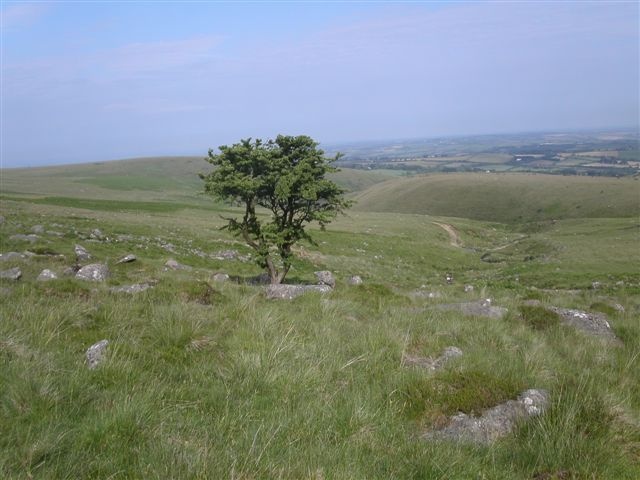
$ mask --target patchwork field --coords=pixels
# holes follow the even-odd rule
[[[167,158],[1,172],[0,269],[5,277],[0,287],[0,478],[249,478],[630,479],[640,478],[640,208],[638,180],[515,174],[462,174],[398,177],[382,172],[343,170],[335,179],[351,190],[357,206],[325,230],[310,229],[317,245],[300,244],[287,283],[316,284],[315,271],[331,270],[337,284],[328,294],[308,293],[289,301],[268,299],[248,247],[218,227],[236,210],[205,197],[196,174],[207,166],[200,158]],[[530,388],[546,391],[549,399],[541,414],[517,420],[489,442],[472,441],[465,433],[444,438],[463,414],[478,421]],[[78,279],[72,268],[94,263],[107,265],[108,278],[95,282]],[[84,352],[100,340],[109,340],[100,364],[89,369]],[[37,280],[44,268],[55,273],[55,280]],[[463,354],[444,359],[447,347],[457,347]],[[79,260],[76,245],[83,246],[92,258]],[[352,285],[349,278],[359,275],[363,284]],[[9,272],[19,269],[20,279],[11,280]],[[137,260],[118,263],[128,253]],[[120,290],[139,285],[135,294]]]

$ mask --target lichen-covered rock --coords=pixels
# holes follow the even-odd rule
[[[0,261],[20,260],[24,258],[24,255],[21,254],[17,252],[9,252],[4,254],[0,254]]]
[[[133,262],[137,260],[137,257],[133,254],[127,254],[116,262],[116,264],[129,263]]]
[[[83,267],[77,272],[75,276],[77,279],[97,282],[101,281],[105,281],[109,274],[108,267],[104,264],[100,264],[96,263],[94,264],[90,264]]]
[[[217,282],[225,282],[229,280],[230,278],[228,274],[224,273],[216,273],[211,277],[212,281]]]
[[[81,262],[86,261],[91,259],[91,255],[89,253],[85,248],[78,244],[76,244],[74,248],[74,252],[76,256],[76,261]]]
[[[37,281],[47,281],[51,280],[56,279],[58,278],[56,273],[48,269],[44,269],[37,277]]]
[[[331,287],[335,287],[335,279],[333,275],[330,271],[316,271],[314,273],[317,279],[319,285],[326,285]]]
[[[617,337],[611,328],[606,315],[602,313],[587,312],[578,310],[550,306],[549,309],[559,315],[563,323],[574,327],[589,334],[603,337],[617,341]]]
[[[351,275],[347,280],[347,284],[350,285],[359,285],[363,284],[363,282],[362,278],[358,275]]]
[[[174,259],[170,259],[165,263],[165,267],[166,269],[177,270],[190,270],[193,268],[192,267],[185,265],[181,264],[175,260]]]
[[[109,343],[106,339],[98,342],[89,347],[86,352],[86,358],[87,364],[90,369],[96,368],[104,359],[106,348]]]
[[[549,395],[545,390],[531,389],[522,393],[517,400],[511,400],[486,410],[478,417],[460,413],[452,416],[444,427],[427,431],[422,438],[429,440],[445,440],[465,442],[479,444],[489,444],[497,439],[510,433],[514,429],[518,422],[543,413],[549,402]]]
[[[155,285],[152,283],[139,283],[137,284],[127,285],[115,287],[110,288],[110,291],[116,293],[122,293],[133,294],[142,292],[148,289],[153,287]]]
[[[311,292],[327,293],[332,291],[331,287],[327,285],[297,285],[275,284],[266,286],[266,295],[268,299],[285,299],[290,300],[306,293]]]
[[[0,279],[4,279],[14,281],[16,281],[20,279],[22,275],[20,268],[16,267],[8,270],[0,271]]]

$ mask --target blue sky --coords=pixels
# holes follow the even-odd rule
[[[248,137],[270,138],[278,134],[306,134],[323,143],[465,134],[601,128],[639,127],[639,11],[637,2],[197,2],[2,2],[1,126],[3,167],[80,162],[140,156],[185,154],[205,155],[207,149]]]

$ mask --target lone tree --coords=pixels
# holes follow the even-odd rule
[[[205,160],[215,167],[210,174],[200,176],[205,182],[205,192],[224,201],[244,207],[244,214],[241,219],[223,217],[227,222],[224,228],[243,238],[257,253],[257,263],[268,271],[272,285],[281,283],[290,269],[293,256],[291,247],[302,238],[314,243],[304,227],[311,222],[317,221],[322,229],[352,203],[344,198],[344,190],[326,178],[326,174],[337,171],[333,164],[341,155],[326,159],[317,142],[307,136],[288,136],[278,135],[275,140],[245,139],[233,145],[219,147],[220,153],[216,154],[210,149]],[[270,221],[258,217],[257,207],[262,207],[270,211]]]

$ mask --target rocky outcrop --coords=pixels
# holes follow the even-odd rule
[[[421,437],[427,440],[446,440],[488,445],[497,439],[510,433],[519,422],[543,413],[549,403],[549,394],[545,390],[531,389],[522,393],[517,400],[511,400],[486,410],[478,417],[460,413],[452,416],[444,427],[428,431]]]
[[[104,264],[90,264],[83,267],[77,272],[75,276],[77,279],[96,282],[105,281],[109,274],[108,267]]]
[[[548,309],[556,313],[561,318],[562,322],[591,335],[599,336],[613,340],[618,340],[610,325],[605,314],[601,313],[585,312],[585,311],[549,306]]]
[[[332,291],[331,287],[327,285],[297,285],[275,284],[273,285],[269,285],[265,288],[267,299],[283,299],[290,300],[306,293],[311,292],[327,293]]]

